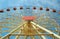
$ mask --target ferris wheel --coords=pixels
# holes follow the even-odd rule
[[[48,38],[55,39],[60,39],[60,25],[56,22],[55,17],[56,12],[58,14],[60,14],[60,12],[59,12],[55,9],[50,9],[49,7],[45,8],[41,6],[39,7],[36,6],[38,5],[34,6],[31,7],[29,6],[23,7],[25,6],[19,6],[21,7],[17,6],[19,7],[13,7],[5,8],[0,10],[0,34],[3,36],[0,36],[0,39],[50,39]],[[7,34],[3,35],[6,31]],[[35,2],[34,1],[34,3],[35,3]],[[60,18],[60,17],[59,16],[59,18]],[[6,29],[6,30],[5,31],[5,29]]]
[[[23,7],[21,6],[21,7],[19,7],[19,9],[16,8],[16,7],[12,8],[13,11],[11,12],[11,9],[9,8],[8,9],[0,10],[0,13],[2,15],[2,13],[6,12],[6,16],[2,22],[0,22],[0,26],[1,28],[0,28],[0,31],[2,31],[1,34],[2,32],[10,32],[6,35],[2,37],[1,37],[1,39],[11,39],[11,37],[13,37],[14,36],[14,39],[48,39],[47,37],[53,38],[52,39],[60,39],[60,32],[59,32],[59,29],[60,28],[59,26],[58,23],[56,23],[56,21],[50,17],[51,14],[50,14],[50,12],[56,13],[56,10],[54,9],[50,11],[50,9],[49,8],[46,8],[46,12],[48,12],[48,14],[46,15],[46,13],[45,12],[41,12],[44,9],[41,7],[37,11],[35,11],[37,8],[34,6],[31,8],[30,7],[26,7],[26,8]],[[2,28],[9,28],[9,30],[2,31]],[[6,24],[4,25],[4,24]],[[20,11],[19,11],[20,10]],[[13,12],[13,13],[12,12]],[[3,17],[3,16],[2,16]]]

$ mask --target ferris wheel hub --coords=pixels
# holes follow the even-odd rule
[[[37,17],[34,16],[23,16],[22,19],[28,21],[36,20],[34,19]]]

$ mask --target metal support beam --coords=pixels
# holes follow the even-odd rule
[[[39,35],[41,33],[37,30],[35,29],[37,28],[33,25],[32,25],[35,30],[36,30]],[[41,35],[42,38],[45,39],[46,39],[45,36]]]
[[[15,39],[19,39],[19,38],[18,34]],[[21,31],[21,29],[19,33],[20,35]]]
[[[59,36],[56,34],[45,28],[41,26],[40,26],[37,24],[33,22],[30,22],[34,25],[47,32],[50,34],[52,34],[56,37],[60,39],[60,36]]]
[[[25,24],[25,23],[21,25],[16,28],[6,35],[2,37],[2,39],[6,37],[8,37],[8,35],[9,35],[17,30],[21,27],[23,27],[21,26]]]
[[[52,34],[9,34],[13,36],[18,36],[16,35],[21,36],[39,36],[44,35],[42,36],[50,35],[54,35]]]

